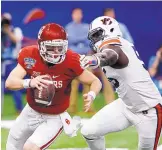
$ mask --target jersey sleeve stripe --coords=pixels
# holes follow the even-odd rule
[[[104,46],[108,44],[121,44],[120,40],[118,39],[111,39],[104,41],[99,47],[100,49]]]

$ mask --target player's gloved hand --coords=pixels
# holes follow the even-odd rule
[[[99,67],[100,63],[99,59],[94,55],[89,56],[81,55],[80,59],[81,67],[85,69],[89,67],[93,69],[97,69],[95,68]]]
[[[47,88],[47,86],[49,83],[48,84],[47,80],[42,79],[49,76],[45,75],[41,75],[39,76],[38,76],[30,80],[29,86],[32,88],[38,88],[36,89],[41,90],[42,86],[44,88]]]
[[[92,104],[94,99],[95,99],[96,95],[93,91],[92,91],[88,92],[88,93],[83,95],[84,101],[85,101],[84,110],[86,112],[90,109],[91,105]]]

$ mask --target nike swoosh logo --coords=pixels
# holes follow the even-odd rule
[[[60,76],[60,75],[56,76],[53,76],[53,78],[56,78]]]

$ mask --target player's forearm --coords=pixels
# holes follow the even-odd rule
[[[104,52],[95,54],[95,55],[98,59],[99,62],[97,63],[99,63],[101,67],[106,66],[110,66],[116,63],[118,59],[118,55],[115,53],[111,51],[107,51],[109,52]]]
[[[95,79],[92,83],[90,87],[90,91],[93,91],[97,96],[100,91],[102,87],[102,85],[99,79],[97,79],[99,78]]]
[[[98,53],[95,54],[90,56],[91,55],[84,56],[86,55],[81,55],[80,59],[82,68],[86,68],[89,67],[93,69],[95,69],[99,67],[108,66],[114,65],[117,61],[118,59],[118,55],[116,53],[112,53],[111,51],[107,54],[106,52]]]
[[[6,81],[5,83],[5,87],[10,90],[19,90],[24,88],[24,84],[23,86],[24,80],[22,79],[20,79],[16,77],[9,77]]]

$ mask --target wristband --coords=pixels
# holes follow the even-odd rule
[[[94,91],[90,91],[89,93],[88,91],[88,95],[92,97],[93,99],[93,101],[96,97],[96,95]]]
[[[23,86],[25,89],[30,88],[30,83],[31,79],[24,79],[23,82]]]
[[[100,64],[100,60],[95,54],[92,56],[96,57],[97,61],[97,65],[99,68]]]

